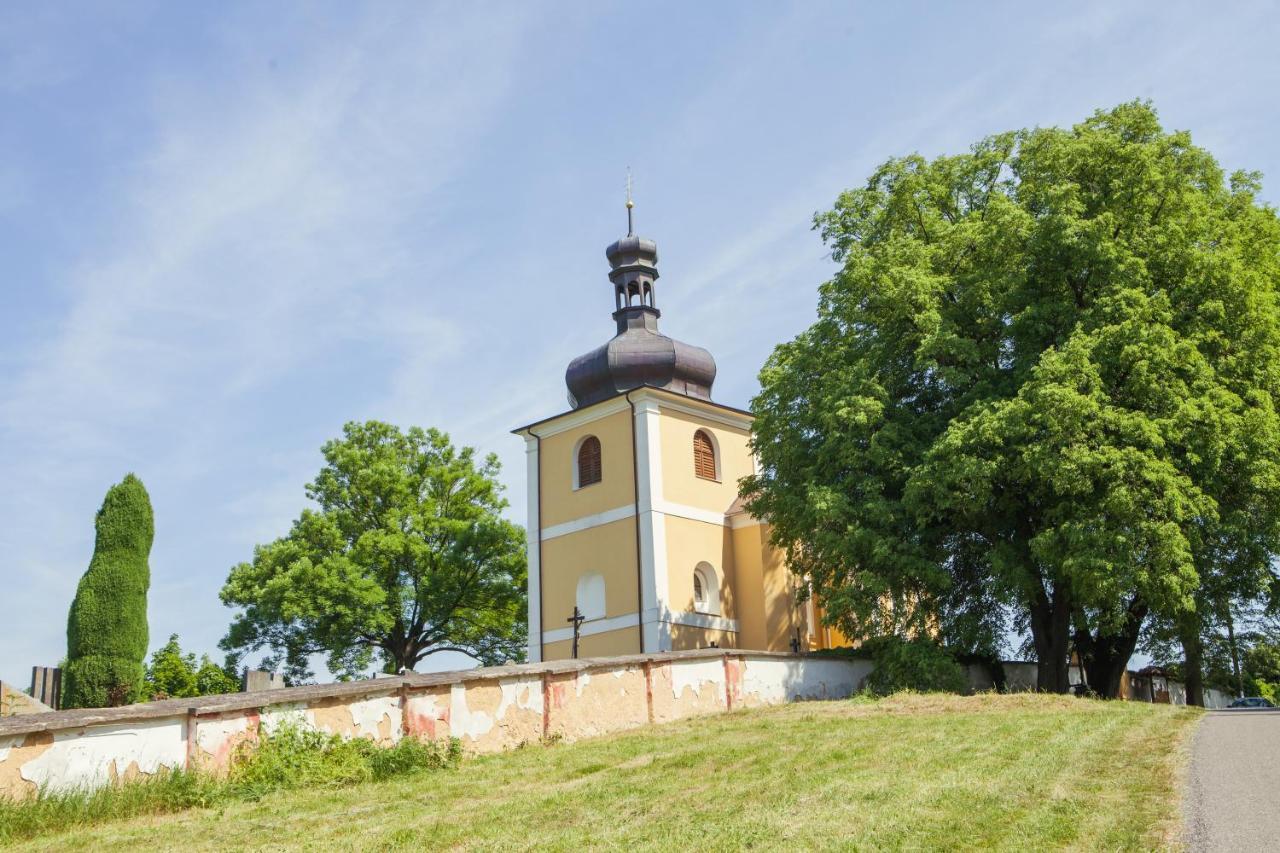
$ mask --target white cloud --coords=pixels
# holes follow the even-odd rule
[[[6,642],[0,666],[15,674],[61,649],[61,615],[88,560],[93,509],[108,485],[138,467],[157,507],[158,531],[153,555],[152,634],[193,630],[208,649],[229,617],[208,594],[219,586],[218,566],[195,577],[187,563],[208,525],[197,518],[175,518],[170,507],[208,513],[211,524],[233,528],[218,536],[225,552],[239,517],[243,533],[260,542],[284,532],[318,463],[316,435],[333,434],[335,423],[314,424],[307,436],[274,436],[310,450],[256,463],[229,439],[253,427],[256,407],[279,407],[272,396],[334,394],[314,373],[292,389],[300,364],[341,371],[346,351],[397,364],[395,386],[418,386],[457,344],[456,319],[435,310],[419,276],[434,261],[411,228],[430,220],[439,191],[466,162],[469,145],[488,128],[507,95],[529,18],[512,7],[500,19],[448,5],[411,15],[373,14],[353,31],[332,33],[285,61],[211,84],[208,77],[167,78],[152,93],[152,128],[138,128],[137,138],[153,140],[134,162],[121,164],[115,220],[84,236],[79,254],[61,274],[69,302],[55,334],[15,358],[16,369],[0,377],[0,437],[22,454],[0,451],[9,480],[24,487],[0,498],[0,509],[14,524],[2,567],[8,613],[43,613],[22,629],[22,642]],[[231,500],[197,496],[225,467],[249,465],[263,479],[243,484]],[[238,30],[236,50],[270,55],[270,33]],[[193,583],[203,587],[199,607],[186,614]],[[81,493],[74,507],[51,502],[71,490]]]

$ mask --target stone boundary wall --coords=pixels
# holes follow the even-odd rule
[[[225,772],[238,748],[284,722],[350,737],[366,737],[387,746],[403,738],[458,739],[469,752],[494,752],[553,737],[568,741],[698,715],[807,699],[845,698],[857,691],[873,666],[866,660],[730,650],[705,650],[496,667],[155,702],[118,708],[63,711],[0,720],[0,796],[27,797],[38,791],[92,787],[173,767]]]

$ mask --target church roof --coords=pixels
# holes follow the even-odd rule
[[[635,235],[629,227],[628,234],[611,244],[605,251],[611,267],[609,278],[614,288],[616,334],[612,339],[573,360],[565,371],[570,403],[573,409],[589,405],[634,388],[653,387],[709,401],[716,373],[716,363],[708,350],[670,338],[658,331],[658,323],[661,313],[656,307],[655,288],[658,254],[655,241]],[[629,201],[628,210],[629,226],[631,221]]]

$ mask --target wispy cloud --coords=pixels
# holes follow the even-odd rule
[[[17,369],[0,377],[0,457],[10,483],[60,483],[45,494],[84,491],[74,507],[24,500],[21,490],[0,499],[0,511],[16,524],[6,535],[3,571],[8,613],[38,611],[49,616],[5,644],[3,665],[12,673],[60,648],[61,613],[88,558],[93,509],[108,484],[132,467],[142,468],[162,522],[153,556],[152,633],[226,623],[209,594],[218,577],[200,576],[201,613],[180,615],[193,575],[183,566],[202,527],[200,518],[176,518],[165,510],[176,505],[215,516],[219,525],[239,515],[253,519],[254,536],[287,524],[316,465],[314,433],[302,441],[311,451],[245,461],[227,436],[248,436],[272,420],[291,395],[322,395],[362,386],[342,373],[355,355],[392,363],[403,394],[457,345],[457,319],[432,308],[430,268],[451,250],[422,247],[415,230],[431,220],[442,187],[455,178],[475,137],[485,132],[508,93],[528,19],[512,7],[498,20],[447,5],[399,15],[382,6],[351,31],[333,32],[277,63],[256,62],[251,70],[212,86],[205,75],[164,79],[151,94],[151,125],[138,133],[152,142],[124,167],[114,219],[84,237],[80,252],[60,274],[69,301],[55,333],[17,359]],[[231,501],[166,500],[208,487],[225,466],[261,471],[261,481],[243,484]],[[58,57],[12,59],[6,77],[15,86]],[[230,48],[261,59],[275,52],[268,32]],[[316,376],[294,385],[300,365],[336,374],[332,388]],[[331,432],[333,423],[313,425],[315,435]]]

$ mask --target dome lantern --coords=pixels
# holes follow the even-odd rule
[[[662,315],[656,306],[654,284],[658,276],[656,242],[634,234],[632,214],[633,204],[628,193],[628,234],[608,246],[605,253],[611,267],[609,278],[614,285],[616,334],[610,341],[572,361],[566,373],[570,404],[577,409],[639,386],[656,387],[693,397],[709,400],[716,373],[715,361],[707,350],[677,341],[659,333],[657,320]]]

